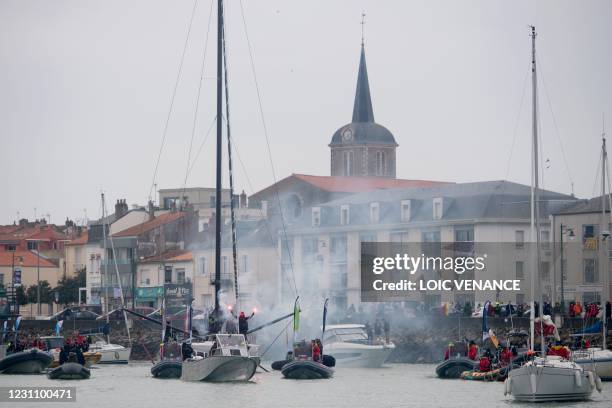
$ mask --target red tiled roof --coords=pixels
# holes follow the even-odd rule
[[[37,240],[52,241],[68,239],[69,237],[58,231],[54,225],[37,225],[35,226],[9,226],[17,228],[4,228],[0,229],[0,241],[6,241]]]
[[[144,233],[154,229],[160,226],[179,219],[185,216],[185,212],[169,212],[160,215],[156,217],[152,220],[139,224],[116,233],[111,236],[116,237],[123,237],[138,236]]]
[[[71,245],[69,246],[76,245],[83,245],[87,243],[88,241],[88,232],[89,231],[86,230],[82,231],[81,235],[73,239],[68,243],[65,245]]]
[[[181,250],[169,250],[171,251],[166,251],[163,255],[159,255],[148,257],[142,260],[141,263],[155,263],[163,261],[166,262],[178,262],[193,261],[193,255],[191,251]]]
[[[32,267],[36,267],[38,264],[38,257],[35,252],[27,251],[14,251],[15,259],[15,266]],[[13,251],[2,251],[0,254],[0,266],[13,266]],[[40,259],[40,267],[52,267],[56,268],[58,266],[46,259],[41,256]]]

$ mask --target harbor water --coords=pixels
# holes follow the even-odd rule
[[[604,383],[603,393],[594,392],[590,401],[573,403],[529,404],[513,402],[511,398],[503,396],[503,383],[437,379],[433,365],[394,364],[378,369],[337,368],[333,379],[325,380],[304,380],[300,381],[283,379],[280,372],[258,372],[249,383],[190,383],[179,380],[152,379],[150,372],[151,364],[138,362],[127,365],[99,366],[92,369],[91,379],[78,381],[49,380],[45,375],[0,375],[0,387],[42,387],[73,386],[77,388],[77,403],[50,403],[52,407],[118,408],[123,407],[237,407],[241,408],[332,407],[471,407],[485,407],[489,408],[533,405],[539,407],[567,406],[607,408],[612,406],[612,383]],[[31,407],[40,407],[41,403],[0,403],[0,406]]]

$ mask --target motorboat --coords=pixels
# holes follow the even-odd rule
[[[99,339],[91,344],[88,351],[95,353],[100,353],[101,357],[98,363],[101,364],[128,364],[129,358],[132,348],[110,343],[101,339]]]
[[[53,360],[49,367],[50,368],[55,368],[59,366],[59,357],[61,350],[64,346],[64,338],[60,336],[42,336],[40,339],[44,342],[45,346],[45,350],[52,355]],[[85,367],[89,368],[93,365],[99,362],[102,356],[99,352],[88,351],[83,353],[85,361]]]
[[[84,366],[75,362],[67,362],[49,371],[47,375],[49,379],[60,379],[65,380],[82,379],[86,379],[90,378],[90,370]]]
[[[330,325],[326,327],[323,339],[325,353],[334,356],[337,364],[341,367],[381,367],[395,348],[394,343],[381,340],[369,339],[363,324],[338,324],[336,325]]]
[[[334,370],[321,363],[313,361],[308,359],[309,360],[294,360],[284,365],[281,371],[284,377],[290,379],[325,379],[333,377]]]
[[[8,354],[0,360],[0,373],[5,374],[36,374],[40,373],[48,367],[53,362],[53,357],[48,353],[35,348],[26,350]]]
[[[510,371],[505,383],[505,393],[513,395],[515,400],[527,402],[560,401],[579,401],[588,399],[595,388],[601,389],[601,384],[594,372],[586,370],[574,361],[566,360],[558,356],[547,356],[543,358],[538,357],[518,368]]]
[[[599,348],[589,348],[587,349],[574,351],[574,361],[580,365],[586,370],[595,372],[602,381],[612,381],[612,351]]]
[[[241,334],[211,334],[203,342],[191,343],[194,355],[184,360],[182,364],[181,379],[185,381],[204,381],[217,382],[248,381],[256,372],[258,358],[250,357],[245,336]]]

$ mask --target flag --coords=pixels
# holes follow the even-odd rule
[[[160,313],[162,321],[162,329],[161,334],[162,344],[164,341],[165,337],[166,325],[165,306],[165,296],[162,300],[162,304],[161,306]]]
[[[326,320],[328,308],[329,299],[327,297],[324,304],[323,315],[322,334],[321,340],[322,339],[323,339],[325,331],[326,324]]]
[[[293,327],[295,333],[299,330],[300,317],[300,313],[301,311],[298,303],[299,297],[299,296],[298,296],[295,301],[294,306]]]
[[[14,324],[14,330],[16,333],[18,329],[21,321],[22,320],[22,316],[18,316]]]
[[[488,338],[490,337],[489,330],[487,326],[487,322],[488,308],[491,302],[490,301],[486,301],[482,309],[483,318],[482,319],[482,340],[483,342]]]
[[[60,334],[61,329],[63,324],[63,320],[61,320],[56,323],[55,331],[57,336],[61,335]]]

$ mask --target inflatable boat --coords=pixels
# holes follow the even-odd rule
[[[274,370],[281,371],[284,366],[285,365],[293,361],[293,359],[287,359],[285,360],[281,360],[275,361],[271,364],[271,368]],[[322,364],[328,367],[335,367],[336,363],[336,359],[331,355],[324,354],[322,358]]]
[[[172,378],[180,378],[182,373],[182,362],[173,360],[164,360],[156,363],[151,369],[151,374],[156,378],[165,378],[163,379]]]
[[[90,378],[90,370],[82,365],[74,362],[67,362],[49,371],[47,375],[49,379],[60,379],[65,380],[82,379],[86,379]]]
[[[465,371],[470,371],[476,369],[477,362],[463,357],[458,357],[446,360],[440,363],[436,368],[436,373],[438,377],[443,378],[454,378],[452,379],[460,378],[461,374]]]
[[[333,377],[333,369],[321,363],[315,362],[311,360],[294,360],[284,365],[281,370],[284,377],[290,379],[325,379]]]
[[[40,373],[52,363],[53,358],[50,354],[35,348],[10,354],[0,360],[0,372],[4,374],[31,374]]]
[[[508,374],[508,367],[503,367],[484,372],[477,370],[464,371],[460,376],[460,378],[466,380],[489,381],[503,381],[507,378]]]

